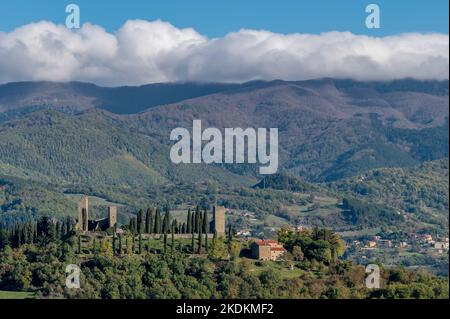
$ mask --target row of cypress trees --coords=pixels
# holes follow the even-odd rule
[[[137,213],[137,217],[130,219],[128,227],[131,233],[135,235],[140,234],[164,234],[165,232],[178,234],[205,233],[209,233],[209,227],[208,214],[205,209],[202,213],[198,205],[193,213],[189,207],[185,223],[180,221],[180,222],[175,219],[171,219],[169,209],[165,210],[164,216],[162,216],[161,211],[158,207],[155,212],[152,208],[148,208],[144,217],[144,213],[142,209]]]

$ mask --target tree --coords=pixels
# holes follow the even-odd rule
[[[192,254],[196,253],[195,252],[195,236],[194,227],[191,227],[191,242]]]
[[[129,229],[132,235],[135,235],[137,232],[137,223],[136,218],[131,218],[129,222]]]
[[[163,233],[167,234],[170,228],[170,213],[168,209],[166,209],[166,212],[164,216],[162,229]]]
[[[238,242],[234,241],[233,241],[229,243],[229,253],[231,260],[235,260],[239,257],[241,250],[241,246]]]
[[[159,208],[156,209],[155,218],[155,222],[154,233],[157,234],[161,234],[161,213]]]
[[[197,233],[199,232],[199,228],[201,225],[200,221],[201,215],[200,217],[201,211],[200,213],[200,208],[197,204],[194,218],[194,224],[195,232]]]
[[[114,227],[113,234],[113,236],[112,249],[114,255],[116,252],[116,230],[115,228],[117,227]]]
[[[197,227],[198,231],[198,254],[201,254],[202,252],[202,223],[201,212],[199,211],[198,223]]]
[[[192,221],[191,210],[189,207],[187,217],[187,228],[186,232],[190,234],[192,231]]]
[[[292,254],[294,261],[303,261],[304,259],[304,254],[301,248],[302,247],[295,245],[292,250]]]
[[[214,240],[210,248],[209,253],[208,255],[210,259],[214,261],[218,261],[227,260],[229,257],[227,246],[225,244],[224,240],[221,238],[216,238],[218,239]]]
[[[171,235],[171,249],[172,253],[174,251],[175,241],[174,242],[175,229],[177,222],[176,220],[173,220],[172,224]]]
[[[229,225],[228,230],[228,241],[231,242],[233,238],[233,231],[231,225]]]
[[[153,210],[152,208],[148,208],[146,212],[145,228],[145,232],[149,234],[153,233]]]
[[[138,247],[139,254],[142,254],[142,234],[139,234],[139,238]]]
[[[205,234],[205,249],[207,253],[208,251],[208,236],[209,228],[208,215],[206,209],[205,209],[203,217],[203,224],[202,229],[203,227],[203,231]]]
[[[137,225],[136,229],[138,234],[141,234],[143,231],[143,211],[141,208],[138,212],[137,217]]]
[[[167,234],[166,231],[163,235],[164,251],[165,254],[167,250]]]
[[[81,236],[82,235],[78,234],[78,242],[77,240],[78,244],[78,254],[81,254]]]

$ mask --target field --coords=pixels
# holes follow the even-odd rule
[[[0,291],[0,299],[33,299],[35,296],[36,295],[32,292],[22,292],[4,291]]]

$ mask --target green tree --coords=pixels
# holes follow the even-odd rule
[[[153,233],[153,210],[152,208],[148,208],[146,212],[145,230],[145,232],[149,234]]]
[[[142,234],[143,230],[143,211],[141,208],[138,212],[137,217],[137,225],[136,229],[138,234]]]
[[[186,231],[189,235],[192,231],[192,221],[191,210],[189,207],[187,217],[187,229]]]
[[[162,231],[161,224],[161,213],[159,208],[156,209],[155,218],[155,224],[154,233],[157,234],[161,234],[161,229]]]

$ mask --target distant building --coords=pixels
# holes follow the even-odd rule
[[[281,244],[276,241],[270,240],[259,240],[254,242],[250,246],[253,258],[260,260],[266,260],[264,261],[270,260],[275,261],[279,259],[287,250]]]
[[[76,228],[82,231],[88,231],[88,214],[89,200],[87,196],[84,196],[78,204],[77,213],[77,221]]]
[[[238,232],[237,230],[236,236],[246,237],[250,237],[251,235],[251,231],[249,230],[239,230]]]
[[[88,197],[83,197],[81,201],[79,202],[78,207],[78,217],[76,227],[78,230],[85,231],[105,231],[106,229],[114,227],[117,223],[117,206],[108,206],[108,216],[103,219],[93,220],[89,220],[88,216],[89,206],[89,202]]]
[[[447,242],[437,242],[434,244],[434,248],[438,250],[449,250],[449,243]]]
[[[429,242],[433,241],[433,237],[429,234],[424,234],[423,236],[422,234],[422,238],[425,242]]]
[[[375,248],[377,246],[377,242],[373,241],[369,241],[367,247],[370,248]]]
[[[392,241],[390,240],[385,240],[381,239],[377,241],[377,246],[380,248],[391,248],[392,246]]]
[[[400,242],[399,245],[400,248],[406,248],[408,245],[408,243],[406,242]]]

